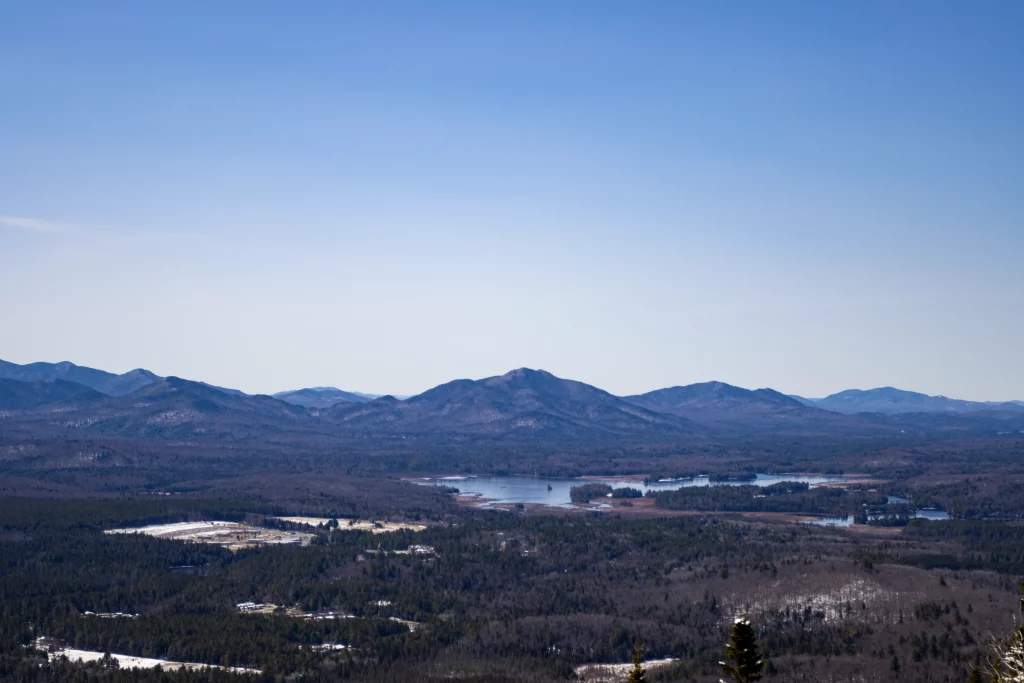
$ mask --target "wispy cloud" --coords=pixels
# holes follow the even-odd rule
[[[177,244],[196,243],[206,241],[206,235],[156,230],[132,230],[114,229],[90,225],[74,224],[29,217],[0,215],[0,226],[4,226],[42,233],[61,234],[73,234],[78,237],[84,237],[92,240],[115,239],[122,242],[126,240],[155,244]]]
[[[68,232],[74,228],[72,225],[43,219],[36,218],[0,215],[0,225],[39,232],[54,233]]]

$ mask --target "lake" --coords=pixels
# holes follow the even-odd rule
[[[850,515],[845,517],[824,517],[817,519],[805,521],[805,523],[826,526],[852,526],[854,522],[854,517]],[[947,512],[936,509],[919,509],[915,511],[914,517],[920,519],[926,519],[936,521],[949,520],[950,516]],[[901,498],[899,502],[909,502],[906,498]],[[877,519],[879,515],[872,516]]]
[[[572,487],[596,481],[570,478],[546,478],[523,476],[470,476],[432,478],[414,482],[423,485],[440,485],[456,487],[462,494],[477,496],[483,499],[480,506],[485,507],[501,504],[535,504],[559,507],[572,507],[569,492]],[[611,481],[604,482],[616,488],[627,486],[645,491],[675,490],[684,487],[693,487],[749,485],[765,486],[784,481],[807,482],[811,487],[823,483],[844,481],[844,476],[812,475],[776,475],[758,474],[753,481],[710,481],[708,477],[696,477],[692,479],[662,480],[648,484],[641,482]]]

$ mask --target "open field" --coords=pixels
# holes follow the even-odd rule
[[[131,656],[111,653],[111,658],[117,661],[120,668],[139,669],[151,669],[159,666],[166,671],[189,670],[198,670],[208,668],[224,670],[237,674],[260,674],[260,670],[241,667],[224,667],[216,665],[170,661],[166,660]],[[67,648],[49,654],[50,660],[62,657],[67,657],[69,661],[83,663],[102,661],[106,654],[99,652],[80,650]]]
[[[285,532],[277,530],[261,528],[234,522],[210,521],[208,522],[190,522],[106,530],[105,534],[141,534],[160,538],[218,545],[234,550],[253,546],[291,544],[308,545],[313,535],[300,532]]]
[[[261,674],[259,669],[243,667],[226,667],[222,666],[187,662],[179,662],[156,658],[150,658],[110,653],[111,659],[115,660],[119,668],[132,669],[152,669],[159,666],[166,671],[217,669],[237,674]],[[107,653],[63,647],[47,638],[39,638],[36,642],[37,648],[47,650],[47,656],[50,661],[58,660],[65,656],[69,661],[79,663],[102,662]]]

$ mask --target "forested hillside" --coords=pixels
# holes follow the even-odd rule
[[[803,525],[762,523],[702,516],[644,520],[592,514],[554,516],[454,510],[437,515],[424,532],[370,533],[320,528],[312,545],[237,551],[139,536],[103,535],[103,528],[194,518],[245,519],[258,524],[273,510],[235,501],[70,502],[6,499],[0,502],[0,579],[2,662],[4,676],[25,679],[23,662],[40,634],[83,649],[261,669],[270,678],[298,673],[330,680],[569,681],[576,666],[628,661],[639,638],[649,659],[677,658],[656,680],[713,681],[733,617],[749,614],[768,662],[766,681],[819,680],[828,675],[902,681],[962,680],[986,652],[988,632],[1005,632],[1015,602],[1016,578],[1024,569],[1024,528],[1014,524],[918,521],[877,538]],[[234,605],[248,601],[279,605],[277,613],[243,614]],[[430,555],[394,554],[415,544],[432,548]],[[340,613],[348,618],[313,619],[290,615]],[[40,676],[59,676],[60,667],[36,669]],[[139,615],[103,619],[87,612]],[[333,651],[315,648],[325,643],[347,646]],[[156,675],[137,671],[138,681]]]

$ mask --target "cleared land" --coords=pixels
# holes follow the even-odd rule
[[[273,544],[285,544],[308,545],[313,534],[260,528],[240,523],[219,521],[188,522],[131,528],[105,530],[105,534],[142,534],[160,538],[218,545],[234,550],[249,547]]]
[[[110,653],[110,657],[117,662],[120,668],[137,669],[151,669],[159,666],[165,671],[213,669],[219,669],[238,674],[261,674],[260,669],[241,667],[230,667],[188,662],[179,662],[161,659],[141,657]],[[102,661],[107,654],[100,652],[67,648],[51,643],[46,643],[51,639],[39,638],[36,643],[39,648],[48,650],[47,655],[49,660],[56,660],[65,656],[69,661],[83,663]]]

